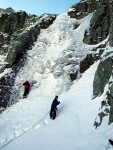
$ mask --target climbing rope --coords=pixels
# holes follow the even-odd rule
[[[39,122],[36,123],[31,127],[27,130],[23,132],[23,133],[16,137],[12,139],[8,142],[2,146],[1,145],[0,149],[2,149],[14,141],[20,137],[34,128],[41,123],[48,114],[50,111],[48,111],[46,115],[45,113],[45,116],[42,117]]]

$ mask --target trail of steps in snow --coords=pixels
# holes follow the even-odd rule
[[[19,138],[28,132],[34,129],[38,129],[43,122],[43,125],[47,125],[48,123],[47,119],[46,121],[45,119],[49,113],[48,111],[39,121],[32,126],[28,128],[26,128],[22,131],[21,132],[15,131],[14,133],[14,137],[13,137],[9,140],[8,141],[5,139],[1,139],[0,142],[1,140],[1,144],[3,142],[7,142],[1,146],[0,145],[0,149],[6,148],[5,147]],[[16,128],[18,129],[17,125]]]

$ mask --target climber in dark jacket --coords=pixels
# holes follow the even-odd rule
[[[29,93],[30,85],[28,81],[26,80],[24,84],[23,82],[24,90],[23,98],[26,98],[27,94]]]
[[[56,96],[51,105],[50,118],[55,119],[56,115],[57,105],[61,104],[60,103],[58,100],[58,96]]]

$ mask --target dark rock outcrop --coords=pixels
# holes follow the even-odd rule
[[[112,16],[113,12],[113,4],[112,0],[97,0],[99,1],[91,0],[81,0],[81,2],[77,4],[72,6],[68,11],[67,14],[72,18],[80,19],[85,17],[86,16],[90,13],[94,12],[93,16],[90,22],[90,27],[85,31],[84,36],[84,40],[83,38],[84,43],[93,45],[101,42],[107,38],[110,32],[109,40],[110,46],[113,46],[113,20]]]
[[[105,85],[107,84],[109,80],[112,73],[113,59],[112,57],[106,57],[106,59],[102,59],[98,66],[97,70],[95,74],[93,85],[93,93],[95,97],[103,93]]]
[[[0,13],[7,13],[16,12],[10,7],[9,7],[5,9],[0,8]]]
[[[75,5],[74,5],[70,8],[69,9],[67,13],[71,18],[81,19],[82,18],[86,16],[90,13],[95,11],[97,6],[98,6],[98,1],[92,0],[86,0],[88,1],[84,0],[81,0],[81,2]]]
[[[34,42],[35,41],[36,41],[38,34],[39,36],[40,30],[39,26],[34,26],[36,27],[33,27],[28,30],[26,30],[19,35],[18,40],[18,41],[13,42],[10,46],[8,52],[7,59],[6,57],[6,62],[8,62],[9,66],[12,67],[22,56],[26,49],[30,49],[29,48]]]
[[[110,107],[109,114],[109,124],[113,123],[113,83],[111,81],[109,84],[109,90],[106,95],[107,95],[107,101],[108,99],[107,103],[108,103]]]
[[[108,124],[111,124],[113,121],[113,83],[112,79],[113,73],[112,75],[113,71],[112,72],[113,68],[113,61],[112,50],[111,52],[107,52],[104,56],[103,54],[103,60],[102,58],[98,66],[97,70],[95,74],[93,86],[93,91],[94,97],[95,97],[102,94],[104,91],[105,95],[104,93],[105,97],[103,101],[102,99],[100,111],[102,108],[102,110],[101,114],[103,111],[103,106],[104,108],[104,112],[105,114],[109,114],[109,119]],[[101,125],[102,121],[102,120],[104,117],[105,116],[98,115],[100,119],[100,123],[96,121],[99,127]],[[106,85],[107,90],[104,90],[105,88]]]
[[[78,72],[77,71],[74,73],[70,73],[71,82],[72,81],[73,81],[77,79]]]
[[[108,116],[108,113],[102,112],[101,111],[98,115],[99,119],[99,122],[95,120],[94,124],[95,128],[99,127],[101,124],[103,119],[107,114]]]
[[[98,3],[96,11],[94,13],[92,18],[90,22],[90,28],[87,30],[86,31],[84,37],[84,43],[91,44],[91,45],[100,43],[100,42],[104,40],[108,37],[110,30],[113,30],[112,29],[111,23],[110,21],[112,16],[109,14],[113,13],[111,12],[112,8],[110,8],[110,6],[111,4],[109,3],[113,3],[109,0],[99,0]],[[112,39],[111,35],[110,38]],[[111,26],[111,29],[110,28]]]
[[[35,23],[38,19],[39,18],[35,15],[28,15],[25,11],[15,12],[11,11],[10,13],[6,13],[6,12],[1,14],[0,17],[0,53],[2,53],[3,54],[8,52],[8,48],[11,42],[16,40],[19,34],[21,33],[28,27],[33,23]]]
[[[80,63],[80,73],[82,73],[88,69],[96,60],[94,54],[86,54],[88,55],[84,58],[86,59],[83,59]]]
[[[113,99],[112,99],[110,108],[109,119],[109,124],[113,123]]]
[[[12,75],[9,73],[7,73],[3,75],[0,79],[0,109],[1,107],[6,108],[8,105],[9,107],[9,100],[11,93],[11,91],[12,87],[11,87],[14,81],[12,80],[14,80],[13,75],[12,73]]]
[[[21,58],[26,49],[29,49],[32,44],[33,46],[34,41],[36,41],[37,37],[40,33],[40,29],[44,29],[49,27],[52,24],[56,17],[56,15],[52,15],[46,14],[41,17],[40,18],[35,24],[35,25],[25,30],[20,34],[18,36],[16,40],[17,41],[15,41],[11,44],[9,48],[8,53],[6,60],[6,63],[7,61],[10,65],[11,68],[13,64],[14,65],[17,61],[18,60]]]
[[[41,29],[45,29],[49,27],[53,22],[56,18],[58,16],[56,14],[52,15],[53,14],[44,14],[40,16],[39,19],[40,19],[38,23]]]
[[[109,2],[109,20],[110,24],[109,33],[109,44],[112,48],[113,46],[113,1],[112,0],[108,0]]]

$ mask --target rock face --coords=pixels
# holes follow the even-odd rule
[[[70,9],[69,7],[68,14],[71,18],[73,18],[80,19],[84,17],[90,13],[94,12],[96,10],[96,6],[97,7],[99,2],[94,0],[86,0],[88,1],[84,0],[81,0],[81,2],[75,5],[73,5]]]
[[[18,66],[18,65],[20,61],[23,57],[24,53],[31,48],[34,42],[36,41],[41,29],[44,29],[50,26],[56,18],[57,15],[43,14],[42,16],[38,17],[35,15],[29,15],[25,12],[23,11],[17,12],[13,12],[11,8],[9,8],[7,9],[8,13],[7,14],[6,10],[0,10],[4,13],[1,13],[0,18],[0,54],[5,55],[7,54],[7,56],[5,60],[6,63],[0,67],[0,73],[1,73],[8,68],[12,68],[12,74],[14,75],[10,75],[9,74],[10,78],[5,78],[7,77],[7,73],[3,75],[0,79],[0,108],[2,107],[6,107],[5,108],[10,104],[9,99],[11,94],[11,90],[15,80],[15,78],[19,69],[22,66]]]
[[[5,9],[0,8],[0,13],[7,13],[16,12],[10,7],[9,7]]]
[[[85,58],[80,62],[80,73],[84,73],[84,71],[86,71],[96,60],[96,56],[95,58],[93,54],[87,54]]]
[[[106,52],[104,56],[103,54],[103,57],[100,62],[98,66],[97,70],[95,74],[93,85],[93,91],[94,97],[101,95],[102,93],[106,93],[105,94],[105,97],[101,103],[101,106],[100,111],[98,115],[99,119],[100,117],[100,122],[96,121],[95,120],[94,126],[96,126],[96,128],[101,125],[102,121],[104,117],[105,116],[109,114],[109,119],[108,123],[111,124],[113,121],[113,85],[112,78],[113,62],[113,52],[107,52],[107,54]],[[106,86],[107,90],[104,92],[105,86]]]
[[[9,99],[11,94],[11,85],[12,87],[14,80],[13,82],[13,77],[11,77],[9,73],[6,73],[5,75],[0,78],[0,108],[3,107],[1,108],[6,108],[9,103]]]
[[[93,86],[94,87],[93,89],[93,93],[96,97],[97,96],[103,93],[105,85],[107,84],[109,80],[112,73],[113,58],[111,57],[107,57],[104,61],[102,58],[101,62],[100,62],[96,72],[95,75]]]
[[[84,43],[94,45],[92,44],[97,44],[99,43],[108,37],[108,36],[110,32],[109,42],[111,47],[112,45],[113,47],[113,20],[112,16],[113,12],[112,6],[113,8],[113,1],[111,0],[86,0],[81,0],[81,2],[77,4],[72,6],[68,11],[68,15],[72,18],[80,19],[93,12],[94,13],[92,18],[90,22],[90,27],[85,31],[84,38]]]
[[[94,13],[92,18],[90,22],[90,26],[88,30],[86,30],[84,37],[84,41],[85,43],[93,45],[93,44],[97,44],[106,39],[111,29],[109,28],[112,28],[111,23],[110,21],[112,16],[109,14],[111,14],[110,10],[111,12],[112,8],[110,8],[110,0],[102,0],[98,1],[98,3],[96,11]]]
[[[109,117],[109,123],[110,125],[113,121],[113,83],[111,83],[113,82],[109,83],[109,90],[107,94],[108,103],[110,107],[110,109],[109,112],[110,110]]]
[[[48,14],[44,14],[40,16],[39,19],[39,23],[38,23],[41,29],[45,29],[49,27],[53,22],[56,18],[58,16],[56,15]]]
[[[37,37],[40,33],[40,30],[43,29],[47,28],[52,24],[56,17],[56,15],[43,14],[45,15],[41,15],[43,16],[39,18],[37,22],[33,26],[26,29],[21,33],[18,36],[14,42],[11,42],[13,43],[9,46],[8,53],[6,60],[6,63],[7,61],[10,67],[11,67],[16,63],[19,58],[21,58],[26,49],[29,49],[32,44],[33,46],[34,41],[36,41]]]
[[[38,34],[39,36],[40,30],[39,26],[35,25],[37,26],[32,27],[28,30],[26,30],[19,35],[17,41],[15,41],[9,46],[8,53],[6,60],[6,61],[9,65],[11,68],[19,59],[20,58],[21,58],[26,49],[29,49],[30,47],[34,42],[35,41],[36,41]]]
[[[112,48],[113,46],[113,1],[111,0],[109,0],[109,15],[110,21],[109,19],[110,24],[109,33],[110,33],[109,38],[109,43]]]
[[[8,13],[5,12],[0,15],[0,34],[1,32],[0,37],[0,53],[4,54],[5,51],[5,54],[8,50],[8,48],[10,44],[14,39],[14,42],[20,33],[21,33],[28,27],[34,23],[38,20],[38,17],[34,15],[28,15],[26,12],[22,11],[18,12],[14,12],[10,11],[12,12]]]

